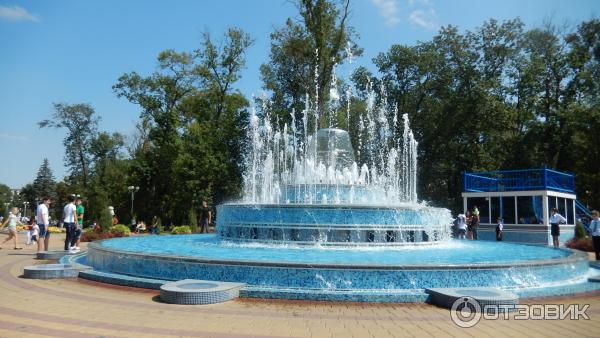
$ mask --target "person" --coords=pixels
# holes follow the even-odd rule
[[[557,208],[552,208],[551,211],[550,223],[551,227],[551,235],[553,239],[553,245],[555,248],[559,247],[559,241],[560,231],[559,224],[564,223],[562,224],[566,223],[566,219],[561,215],[558,212]]]
[[[27,225],[26,238],[26,245],[30,245],[31,244],[31,240],[32,228],[33,228],[32,223],[35,218],[33,216],[31,220],[29,220],[29,224]]]
[[[49,216],[49,207],[51,202],[50,198],[46,196],[42,198],[42,202],[37,206],[36,215],[36,219],[39,229],[38,252],[42,251],[48,251],[50,235],[50,233],[48,229],[50,225]]]
[[[498,218],[497,220],[496,231],[496,240],[498,241],[502,241],[503,239],[503,220],[502,218]]]
[[[210,209],[207,204],[207,200],[203,200],[202,205],[199,211],[199,224],[201,227],[201,233],[208,233],[208,229],[210,222],[211,224],[212,213]]]
[[[80,240],[83,229],[84,217],[85,209],[82,203],[82,198],[78,196],[76,199],[76,205],[77,221],[75,233],[76,242],[74,246],[75,251],[76,250],[80,250]]]
[[[112,224],[115,225],[119,224],[119,221],[116,215],[113,214],[112,217]]]
[[[146,225],[144,221],[142,219],[136,226],[135,233],[139,233],[138,234],[146,231]]]
[[[8,226],[9,231],[9,235],[0,245],[1,250],[4,244],[12,239],[14,243],[14,249],[19,250],[23,248],[17,246],[18,241],[17,228],[17,224],[24,226],[19,220],[17,216],[18,210],[15,206],[10,211],[8,216],[6,220],[2,223],[2,227]]]
[[[478,238],[478,234],[477,232],[480,221],[480,215],[477,206],[474,206],[471,219],[471,226],[470,231],[472,240],[477,240]]]
[[[76,240],[76,229],[77,215],[75,203],[75,196],[71,195],[68,199],[68,203],[64,206],[63,211],[63,220],[64,226],[66,230],[66,234],[64,246],[64,250],[73,253],[77,251],[74,247]]]
[[[150,228],[150,234],[154,234],[158,235],[160,232],[160,219],[158,216],[154,216],[151,223]]]
[[[590,224],[590,225],[592,240],[595,252],[595,257],[597,261],[600,261],[600,212],[597,210],[593,210],[592,213],[592,220]]]
[[[35,217],[32,217],[31,220],[31,230],[30,243],[31,245],[34,241],[37,244],[39,240],[39,227],[35,219]]]
[[[467,228],[466,217],[464,214],[459,214],[457,217],[458,221],[457,222],[457,235],[458,239],[460,239],[464,240],[466,237]]]

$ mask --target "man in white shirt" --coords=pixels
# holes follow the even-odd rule
[[[70,202],[64,206],[63,213],[63,220],[66,231],[66,236],[65,240],[64,249],[66,251],[74,252],[76,250],[70,248],[75,245],[76,237],[76,224],[77,218],[76,207],[74,203],[75,199],[75,195],[71,195],[68,200]]]
[[[49,224],[49,213],[48,209],[51,202],[51,198],[47,197],[42,198],[42,203],[37,206],[36,215],[36,220],[39,227],[39,238],[37,242],[38,248],[38,252],[43,250],[46,251],[48,250],[50,234],[48,230]]]
[[[566,224],[567,220],[562,215],[558,214],[557,209],[558,208],[552,208],[551,211],[550,223],[551,227],[551,234],[553,239],[553,243],[554,247],[558,247],[559,245],[559,239],[560,233],[559,224]]]

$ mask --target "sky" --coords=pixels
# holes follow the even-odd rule
[[[119,76],[132,70],[146,76],[156,70],[156,57],[161,50],[189,51],[198,48],[202,33],[208,30],[216,39],[230,26],[241,27],[256,40],[248,52],[246,67],[236,87],[248,96],[261,93],[259,66],[268,60],[271,32],[284,24],[287,18],[298,19],[296,7],[291,0],[237,0],[201,1],[167,0],[13,1],[0,0],[0,152],[0,182],[17,189],[33,180],[44,158],[48,158],[56,179],[60,180],[67,174],[64,165],[63,130],[38,129],[37,123],[51,116],[53,103],[90,103],[101,117],[100,130],[132,135],[140,111],[138,107],[114,95],[112,88]],[[474,29],[490,18],[501,21],[518,17],[530,28],[539,27],[547,20],[573,27],[582,21],[600,17],[600,1],[592,0],[554,1],[550,0],[352,0],[350,22],[360,36],[358,43],[364,50],[364,55],[349,64],[338,68],[338,77],[347,77],[352,69],[360,65],[371,67],[371,59],[394,44],[410,44],[431,39],[441,26],[454,25],[462,31]]]

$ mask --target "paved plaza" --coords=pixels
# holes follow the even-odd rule
[[[0,337],[231,337],[500,337],[600,337],[600,292],[567,297],[522,300],[521,303],[536,304],[591,304],[587,312],[591,320],[513,320],[482,320],[473,328],[461,329],[450,320],[449,310],[426,304],[405,304],[341,303],[242,299],[220,304],[192,306],[164,304],[158,298],[158,291],[114,286],[77,279],[49,280],[29,280],[21,277],[24,266],[46,262],[35,260],[35,248],[30,246],[18,251],[14,250],[7,244],[0,252]],[[62,235],[52,234],[51,247],[58,250],[62,244]]]

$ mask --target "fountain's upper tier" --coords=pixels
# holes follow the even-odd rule
[[[317,163],[322,163],[327,167],[331,167],[339,170],[345,168],[350,168],[355,161],[354,152],[348,132],[344,130],[335,128],[326,128],[324,129],[320,129],[310,140],[308,148],[308,156],[313,158],[316,154]]]
[[[302,120],[303,124],[299,132],[298,125],[294,119],[290,129],[287,124],[272,124],[268,115],[260,119],[253,110],[250,120],[249,137],[250,142],[246,156],[246,169],[244,175],[244,203],[265,204],[285,204],[289,203],[308,204],[366,204],[397,205],[416,202],[417,144],[410,129],[407,114],[403,115],[404,126],[402,135],[396,132],[400,123],[396,115],[392,124],[384,123],[385,118],[380,116],[376,121],[370,111],[365,119],[367,129],[362,122],[351,138],[356,140],[356,155],[360,154],[360,161],[355,160],[355,152],[348,131],[336,128],[315,129],[312,133],[308,130],[308,115]]]

